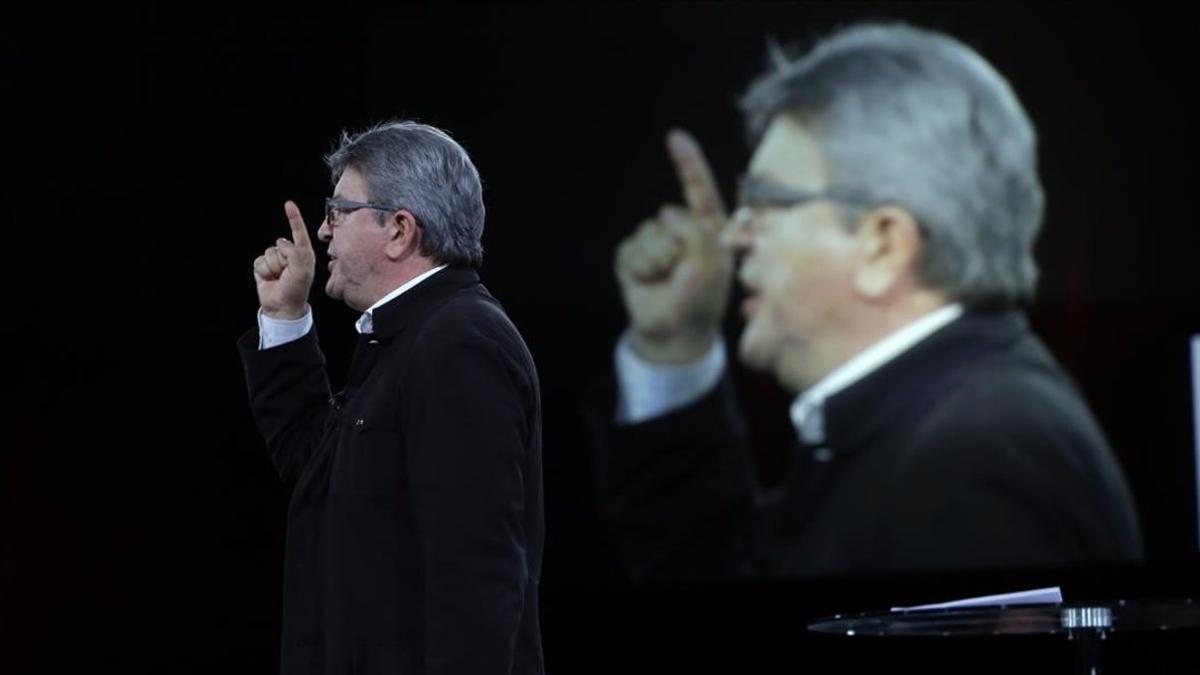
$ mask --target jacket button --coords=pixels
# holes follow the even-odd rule
[[[362,427],[364,424],[364,419],[362,418],[358,418],[355,423],[356,428],[357,427]]]

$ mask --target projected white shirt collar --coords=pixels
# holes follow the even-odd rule
[[[939,329],[961,316],[963,312],[962,304],[954,303],[940,308],[900,328],[836,368],[814,385],[797,396],[790,407],[790,417],[801,441],[809,445],[819,445],[825,442],[824,416],[823,412],[825,399],[859,381]],[[819,461],[827,461],[832,458],[832,452],[827,449],[818,448],[813,455]]]

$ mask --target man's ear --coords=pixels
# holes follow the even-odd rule
[[[905,286],[915,276],[915,267],[923,244],[918,223],[909,211],[899,206],[884,206],[868,213],[859,220],[856,238],[858,264],[855,275],[855,289],[863,297],[872,301],[883,301]]]
[[[416,222],[415,216],[407,210],[402,209],[395,212],[387,225],[390,236],[384,250],[386,255],[390,260],[397,261],[418,252],[420,248],[421,231]]]

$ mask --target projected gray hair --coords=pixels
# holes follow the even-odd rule
[[[772,48],[775,69],[753,83],[741,102],[751,140],[755,143],[778,114],[794,114],[812,128],[828,164],[830,185],[865,195],[875,202],[903,206],[918,220],[927,236],[917,268],[921,282],[968,304],[1020,302],[1031,299],[1038,276],[1031,250],[1043,217],[1044,197],[1037,173],[1036,132],[1007,81],[972,49],[945,35],[904,25],[865,24],[844,29],[820,42],[802,58],[790,60]]]
[[[478,267],[482,264],[483,249],[481,242],[485,217],[481,183],[478,173],[466,151],[443,130],[411,121],[399,121],[382,124],[355,135],[343,132],[339,147],[326,158],[335,185],[347,168],[353,168],[364,177],[371,200],[407,209],[414,215],[421,230],[421,252],[440,263]],[[377,212],[381,223],[391,215],[385,212]]]

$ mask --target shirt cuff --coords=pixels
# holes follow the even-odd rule
[[[727,359],[724,341],[718,337],[708,351],[695,362],[681,365],[665,365],[651,363],[638,356],[631,345],[628,329],[617,342],[614,357],[618,399],[616,421],[617,425],[631,425],[664,415],[700,399],[718,384],[725,368]]]
[[[307,307],[305,315],[296,320],[276,319],[265,316],[260,307],[258,311],[259,341],[259,347],[260,351],[298,340],[304,336],[312,329],[313,321],[311,307]]]

